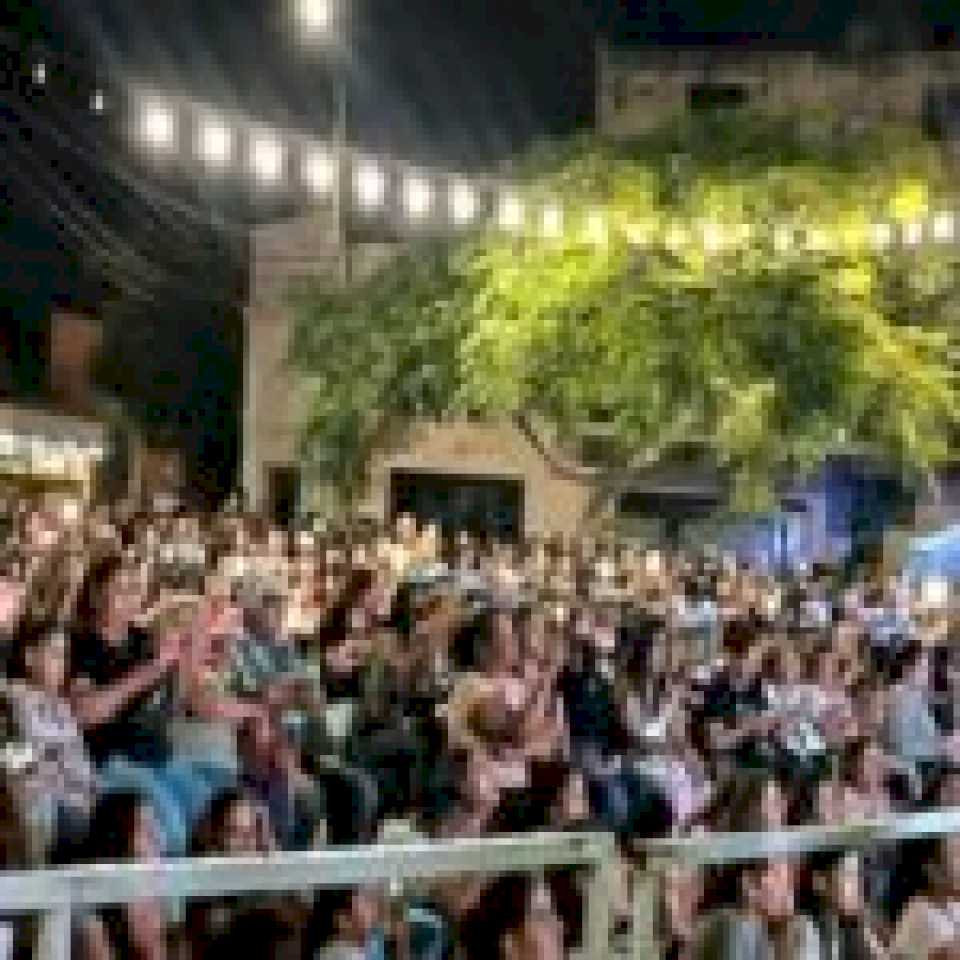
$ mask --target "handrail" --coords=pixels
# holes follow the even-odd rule
[[[600,960],[609,954],[610,900],[615,844],[609,834],[572,832],[458,839],[442,842],[418,842],[276,854],[263,858],[211,858],[172,860],[149,863],[97,864],[73,868],[0,873],[0,914],[43,914],[42,960],[70,960],[71,912],[151,898],[186,899],[329,888],[339,888],[476,873],[494,874],[536,872],[553,867],[587,867],[592,873],[587,895],[586,958]],[[639,960],[661,960],[657,932],[660,872],[670,862],[693,866],[783,858],[833,850],[858,849],[874,844],[960,833],[960,808],[947,808],[837,826],[795,828],[776,832],[711,834],[700,837],[647,840],[636,846],[647,859],[635,885],[633,957]]]
[[[20,913],[60,907],[98,908],[151,898],[186,899],[236,895],[242,893],[270,893],[313,888],[344,888],[411,879],[418,880],[462,874],[525,872],[560,866],[594,866],[609,853],[605,835],[586,833],[549,833],[524,836],[460,839],[442,843],[423,842],[326,849],[299,853],[279,853],[262,858],[228,857],[170,860],[147,863],[100,863],[72,868],[0,873],[0,913]]]
[[[960,833],[960,808],[953,807],[832,826],[807,826],[767,833],[755,832],[706,834],[700,837],[645,840],[636,847],[645,860],[634,882],[632,959],[637,960],[662,960],[659,926],[662,902],[660,884],[663,869],[674,862],[688,866],[702,866],[793,857],[821,852],[860,849],[875,844],[927,838]]]
[[[103,863],[64,869],[0,872],[0,914],[41,914],[40,960],[70,960],[73,912],[155,898],[183,899],[214,898],[249,893],[269,893],[326,888],[342,888],[475,873],[501,874],[538,872],[551,867],[585,867],[591,870],[586,900],[585,947],[587,960],[605,960],[608,953],[614,841],[604,833],[574,832],[459,839],[443,842],[413,842],[350,848],[333,848],[301,853],[280,853],[261,858],[212,858],[169,860],[147,863]]]
[[[701,837],[649,840],[639,845],[639,849],[653,860],[678,862],[692,866],[751,861],[862,847],[876,843],[899,841],[960,833],[960,808],[944,808],[938,810],[885,817],[873,820],[833,826],[807,826],[769,833],[755,832],[708,834]]]

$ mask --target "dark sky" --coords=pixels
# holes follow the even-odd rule
[[[728,39],[789,38],[801,44],[837,41],[852,16],[865,10],[876,14],[894,38],[928,40],[934,26],[956,24],[960,14],[953,0],[501,0],[342,0],[352,11],[352,26],[343,46],[351,81],[354,125],[358,138],[372,146],[431,161],[482,166],[498,161],[543,133],[562,133],[592,118],[593,38],[598,29],[651,42],[694,41],[720,35]],[[155,77],[200,99],[237,107],[254,115],[315,129],[326,127],[324,62],[305,58],[283,31],[285,0],[19,0],[25,6],[40,7],[56,38],[90,52],[100,66],[114,76],[137,75]]]
[[[0,101],[0,348],[19,372],[19,387],[38,387],[42,378],[44,316],[53,293],[81,288],[95,301],[101,289],[82,265],[90,249],[139,253],[123,282],[140,296],[120,343],[128,396],[136,394],[152,420],[179,430],[198,468],[204,467],[214,488],[226,484],[235,462],[240,338],[237,305],[241,298],[244,232],[235,197],[211,198],[183,180],[158,180],[130,157],[116,129],[119,93],[136,79],[279,125],[322,135],[330,129],[329,72],[334,63],[349,76],[352,138],[363,145],[414,161],[463,170],[494,168],[542,136],[562,135],[593,122],[594,39],[599,31],[635,44],[788,42],[796,46],[836,46],[856,13],[876,13],[883,38],[915,45],[950,43],[960,18],[957,0],[499,0],[351,0],[351,29],[338,58],[308,56],[284,31],[284,0],[8,0],[0,6],[0,28],[7,30],[7,47],[24,55],[18,66],[8,55]],[[39,38],[69,61],[68,80],[34,91],[24,77],[29,76],[29,38]],[[106,117],[92,117],[87,106],[89,91],[99,81],[113,97]],[[225,230],[211,214],[228,216]]]

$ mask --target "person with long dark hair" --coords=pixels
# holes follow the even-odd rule
[[[145,569],[113,553],[91,563],[78,594],[69,658],[72,678],[67,689],[91,754],[106,785],[117,790],[136,790],[150,799],[160,823],[163,849],[169,855],[183,854],[191,822],[213,791],[207,772],[188,762],[174,763],[171,725],[178,708],[179,680],[184,670],[191,614],[173,594],[149,608]]]

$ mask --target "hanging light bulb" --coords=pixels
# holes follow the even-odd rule
[[[477,216],[478,206],[476,192],[470,184],[464,181],[457,181],[450,188],[450,208],[453,221],[459,225],[471,222]]]
[[[543,209],[541,217],[541,229],[543,236],[549,239],[557,239],[563,234],[563,210],[558,204],[550,204]]]
[[[403,204],[405,213],[413,220],[421,220],[428,216],[432,208],[434,194],[432,185],[427,179],[419,175],[411,175],[405,179],[403,190]]]
[[[949,212],[942,212],[937,214],[934,218],[932,226],[932,232],[934,240],[938,242],[950,242],[954,239],[955,233],[955,219],[953,213]]]
[[[871,236],[874,246],[878,249],[886,249],[891,245],[892,239],[892,230],[889,224],[884,222],[877,222],[872,225],[871,230]]]
[[[522,228],[524,217],[524,210],[522,201],[515,194],[508,194],[502,197],[498,209],[498,224],[503,230],[516,231]]]
[[[306,148],[301,161],[301,178],[306,189],[314,196],[324,196],[330,194],[335,186],[336,176],[336,166],[333,154],[329,148],[317,145]]]
[[[923,224],[918,221],[913,221],[904,225],[903,232],[904,243],[910,247],[915,247],[921,244],[923,237]]]
[[[607,219],[602,211],[594,210],[589,213],[586,219],[585,230],[589,242],[599,245],[605,245],[609,240],[609,227]]]

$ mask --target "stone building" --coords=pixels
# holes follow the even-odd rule
[[[713,538],[710,518],[725,492],[702,449],[692,446],[685,462],[637,473],[628,487],[611,499],[598,496],[603,457],[603,424],[588,424],[565,450],[552,449],[513,424],[462,422],[424,423],[375,458],[361,499],[366,513],[385,518],[404,510],[444,518],[453,525],[487,525],[506,535],[572,533],[590,526],[613,524],[641,538]],[[627,139],[679,109],[733,108],[746,102],[778,114],[828,104],[854,122],[898,118],[951,134],[960,83],[960,54],[944,52],[929,56],[900,54],[856,60],[789,51],[622,48],[599,46],[596,119],[603,135]],[[322,476],[305,476],[299,467],[298,435],[303,400],[285,362],[291,329],[283,295],[292,279],[308,275],[328,276],[335,283],[341,251],[328,214],[320,211],[300,219],[265,225],[253,231],[250,298],[246,313],[246,354],[242,486],[249,506],[283,516],[325,507]],[[870,486],[851,481],[848,470],[828,466],[823,478],[794,494],[779,516],[741,533],[748,550],[771,556],[790,551],[814,556],[843,550],[849,522],[828,505],[831,476],[844,489],[845,504],[863,503]],[[390,243],[351,243],[352,275],[362,276],[391,254]]]
[[[927,125],[928,129],[950,134],[955,131],[960,101],[960,51],[896,52],[857,55],[732,47],[673,49],[600,44],[598,62],[596,115],[599,128],[607,136],[625,139],[658,125],[663,119],[685,109],[713,109],[743,105],[786,117],[800,110],[828,108],[855,123],[893,120]]]
[[[0,488],[28,493],[65,493],[87,499],[100,489],[104,464],[111,453],[111,439],[108,427],[95,412],[90,387],[90,369],[99,345],[98,326],[95,318],[84,310],[69,306],[53,310],[50,318],[49,349],[47,360],[47,388],[43,397],[26,402],[12,394],[0,402]]]

